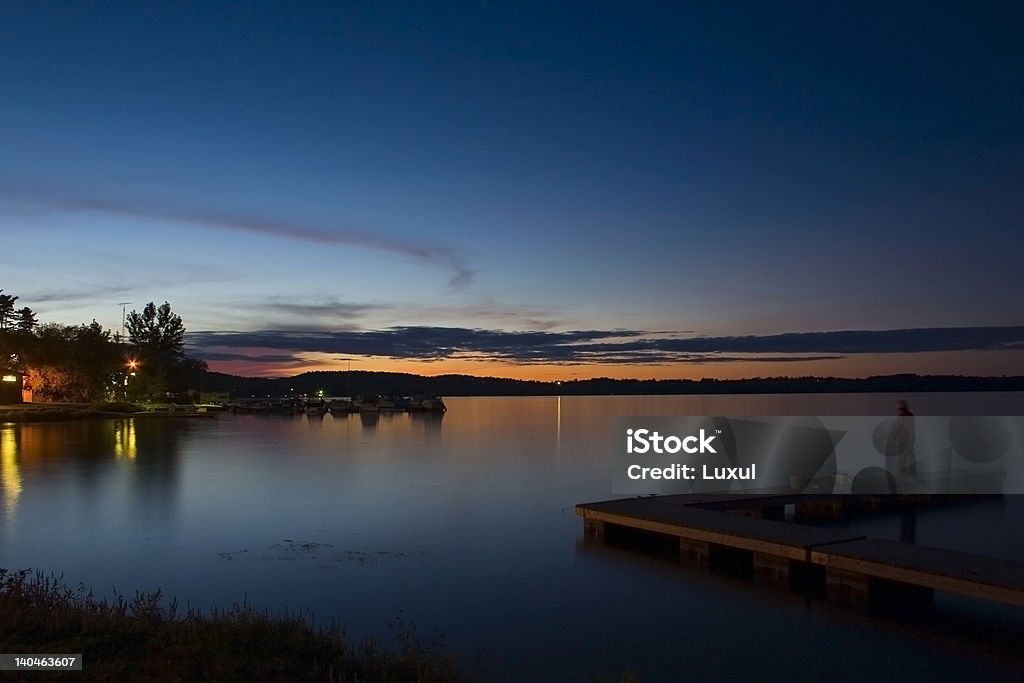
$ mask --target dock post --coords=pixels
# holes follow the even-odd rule
[[[679,555],[680,563],[693,566],[707,567],[709,563],[710,554],[708,542],[679,537]]]
[[[584,527],[586,537],[591,539],[604,541],[605,537],[605,523],[602,521],[591,519],[586,519]]]
[[[867,608],[869,600],[869,583],[868,576],[861,573],[848,571],[829,566],[826,570],[826,584],[828,599],[834,604],[845,607]]]
[[[757,583],[768,586],[790,588],[790,560],[787,558],[760,552],[753,552],[754,577]]]

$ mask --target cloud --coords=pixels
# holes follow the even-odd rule
[[[652,341],[650,348],[665,351],[750,353],[804,353],[873,354],[1007,349],[1024,340],[1024,326],[994,326],[990,327],[959,327],[880,330],[860,330],[788,333],[758,336],[699,337],[684,339],[667,339]]]
[[[203,352],[201,356],[203,360],[210,361],[242,361],[256,363],[271,363],[275,364],[298,363],[302,360],[299,356],[292,354],[252,354],[225,352],[220,352],[207,350]]]
[[[363,247],[406,257],[422,263],[446,268],[450,274],[449,285],[453,288],[462,288],[472,283],[475,273],[455,250],[445,246],[414,242],[393,238],[380,234],[347,229],[327,229],[256,216],[217,211],[195,207],[173,207],[107,198],[78,196],[65,196],[47,189],[17,190],[9,184],[0,189],[0,197],[56,210],[73,212],[84,211],[118,215],[147,220],[179,222],[201,227],[258,234],[325,245],[346,245]]]
[[[254,316],[263,321],[263,326],[269,330],[282,330],[313,333],[327,329],[334,330],[359,330],[355,321],[368,312],[389,309],[387,305],[344,302],[333,298],[311,303],[296,303],[290,300],[273,298],[233,303],[229,309],[232,314],[241,316],[245,319],[250,319]]]
[[[238,305],[246,308],[270,311],[290,315],[317,317],[328,317],[351,318],[359,316],[366,311],[382,309],[387,307],[380,305],[352,303],[333,300],[326,301],[319,303],[306,303],[302,304],[273,299],[256,301]]]
[[[407,326],[375,331],[318,331],[264,330],[253,332],[194,332],[189,335],[189,344],[196,348],[217,347],[282,349],[315,352],[385,356],[398,358],[441,359],[464,353],[485,353],[494,356],[525,359],[547,356],[568,345],[600,339],[640,334],[630,331],[519,332],[449,327]]]
[[[542,330],[551,330],[558,327],[565,327],[571,324],[566,318],[567,312],[553,306],[525,305],[512,305],[490,299],[473,303],[444,305],[417,303],[404,309],[399,305],[397,313],[415,316],[420,319],[437,320],[479,320],[481,325],[496,325],[500,327],[514,327],[519,329]]]
[[[43,303],[60,302],[69,302],[94,299],[103,296],[114,294],[122,294],[128,291],[129,287],[122,285],[104,285],[102,286],[94,286],[75,289],[54,289],[28,290],[20,298],[31,305]]]
[[[204,349],[274,349],[296,353],[311,352],[376,356],[427,361],[454,358],[485,361],[498,360],[523,364],[641,364],[749,362],[790,362],[841,358],[849,355],[949,351],[1005,350],[1019,348],[1024,336],[1024,327],[988,327],[930,328],[894,330],[805,332],[755,336],[665,337],[638,330],[511,331],[448,327],[406,326],[377,330],[315,331],[264,330],[251,332],[228,332],[206,331],[189,333],[188,341],[196,354],[204,358]]]

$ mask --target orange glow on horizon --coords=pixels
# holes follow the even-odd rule
[[[536,381],[567,381],[606,377],[616,379],[739,379],[761,377],[778,377],[825,376],[859,378],[874,375],[915,374],[999,376],[1019,374],[1013,370],[1024,366],[1024,349],[999,351],[945,352],[902,354],[863,354],[840,359],[769,362],[755,360],[700,363],[650,364],[594,364],[580,365],[518,364],[505,361],[481,361],[455,358],[432,362],[382,357],[352,357],[351,371],[393,372],[430,376],[454,374]],[[321,353],[305,353],[300,361],[288,365],[242,361],[210,361],[210,371],[254,377],[289,377],[307,372],[326,371],[343,372],[350,369],[348,360]]]

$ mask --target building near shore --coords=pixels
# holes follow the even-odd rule
[[[14,404],[23,402],[23,383],[24,375],[19,371],[0,366],[0,400],[0,404]]]

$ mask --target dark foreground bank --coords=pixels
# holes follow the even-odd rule
[[[0,568],[0,652],[24,654],[82,654],[83,670],[58,673],[25,672],[20,680],[175,680],[325,681],[343,683],[448,683],[491,680],[477,672],[465,671],[438,642],[424,641],[412,629],[398,622],[392,626],[400,644],[397,652],[379,648],[371,638],[351,645],[338,625],[314,628],[298,614],[273,615],[244,604],[205,613],[192,609],[180,614],[175,600],[167,606],[160,591],[131,598],[99,599],[84,588],[73,590],[56,577],[26,570],[14,572]],[[592,683],[638,683],[630,671],[614,677],[590,679]]]
[[[429,683],[480,680],[458,668],[452,656],[435,644],[421,642],[410,630],[396,627],[401,646],[397,652],[383,650],[369,640],[354,645],[346,642],[339,626],[314,628],[298,615],[272,616],[244,604],[204,614],[191,609],[181,614],[174,603],[164,606],[161,593],[139,594],[130,599],[120,596],[113,601],[101,600],[85,589],[73,590],[55,578],[27,571],[12,572],[0,568],[0,653],[83,653],[83,671],[63,674],[70,679],[99,680],[230,680],[405,682]],[[41,676],[38,672],[25,673],[25,679]]]

